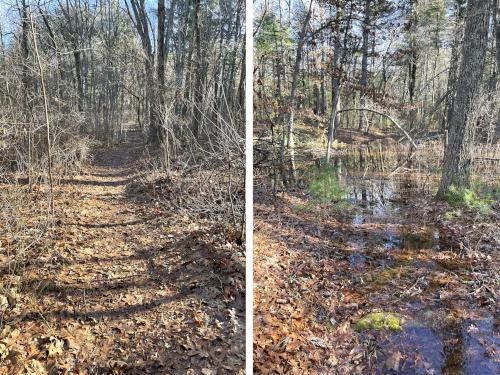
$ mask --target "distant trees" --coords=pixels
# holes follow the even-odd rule
[[[472,145],[473,140],[491,143],[498,139],[500,116],[498,112],[497,72],[500,61],[499,53],[498,0],[481,1],[480,10],[477,1],[411,0],[359,0],[313,1],[306,37],[302,36],[309,1],[291,3],[275,0],[258,3],[255,25],[256,49],[255,77],[257,94],[255,118],[258,127],[270,128],[273,146],[281,140],[289,139],[290,127],[310,127],[302,134],[315,134],[326,145],[326,159],[329,160],[336,137],[342,129],[349,129],[349,135],[358,132],[360,137],[368,137],[368,133],[397,132],[402,139],[409,139],[411,147],[416,147],[412,139],[443,136],[447,130],[449,142],[446,149],[443,189],[456,177],[457,183],[465,183],[464,166],[469,153],[456,143],[458,139]],[[484,14],[485,19],[476,17],[475,29],[464,27],[464,20],[470,12]],[[480,38],[471,42],[470,38],[478,33],[479,22],[488,21],[493,27],[482,29]],[[279,162],[293,157],[292,149],[279,149]],[[473,118],[465,135],[462,121]],[[297,147],[304,146],[307,142],[296,137]],[[478,53],[472,56],[465,54],[465,47]],[[452,162],[452,155],[457,154],[460,161]],[[478,137],[468,137],[473,134],[475,128]],[[486,106],[491,113],[484,114]]]
[[[34,42],[38,43],[39,55],[44,68],[49,122],[52,126],[51,138],[56,163],[59,150],[67,149],[65,141],[75,142],[79,135],[86,135],[110,143],[119,142],[124,124],[134,123],[142,130],[150,144],[161,147],[167,154],[164,160],[169,160],[178,149],[203,148],[216,152],[243,134],[243,114],[242,105],[244,53],[244,1],[223,0],[215,2],[204,0],[159,0],[154,3],[143,0],[49,0],[6,0],[5,17],[2,21],[2,57],[0,61],[0,100],[1,136],[7,134],[15,138],[8,155],[18,159],[14,168],[22,172],[33,169],[44,170],[47,165],[46,134],[42,132],[39,124],[44,117],[40,75],[36,64]],[[29,20],[31,14],[36,35],[31,30]],[[11,168],[13,164],[4,160],[0,162]],[[10,32],[11,37],[5,37],[5,28]]]

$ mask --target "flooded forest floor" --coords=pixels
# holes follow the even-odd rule
[[[236,374],[243,371],[244,355],[244,256],[242,247],[226,233],[223,226],[179,209],[178,202],[165,200],[160,202],[152,197],[147,187],[137,183],[141,168],[142,144],[131,142],[97,152],[93,165],[85,168],[82,175],[65,178],[55,187],[56,223],[51,235],[41,234],[42,239],[23,253],[13,254],[9,249],[17,248],[24,236],[40,229],[36,225],[46,208],[32,209],[44,200],[43,186],[34,196],[34,205],[27,204],[24,217],[15,219],[25,223],[25,233],[11,237],[7,231],[0,238],[1,257],[0,292],[0,374],[123,374]],[[13,187],[4,185],[4,194]]]
[[[463,205],[455,206],[434,199],[438,177],[417,155],[413,163],[401,163],[407,156],[384,142],[373,144],[350,144],[336,150],[329,166],[309,150],[298,150],[295,162],[295,181],[285,186],[271,165],[257,173],[255,188],[255,218],[254,259],[255,268],[254,363],[258,374],[326,374],[497,374],[500,370],[500,343],[497,301],[500,239],[499,235],[500,209],[497,195],[483,211]],[[495,181],[488,180],[489,191],[498,194],[498,173]]]

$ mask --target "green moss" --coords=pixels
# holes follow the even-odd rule
[[[465,188],[460,188],[453,185],[448,188],[448,190],[445,195],[447,202],[453,205],[462,204],[470,204],[475,198],[475,194],[472,190]]]
[[[309,186],[309,190],[316,201],[324,203],[329,203],[339,201],[345,196],[345,191],[341,186],[339,178],[340,168],[329,165],[325,165],[321,169],[312,171],[311,182]]]
[[[354,326],[354,330],[360,331],[372,329],[376,330],[387,329],[395,331],[402,331],[401,322],[401,318],[395,314],[390,313],[386,312],[373,312],[360,319]]]
[[[461,188],[451,185],[445,195],[447,202],[454,206],[463,205],[473,208],[477,209],[481,215],[486,215],[490,214],[491,210],[491,205],[495,201],[491,199],[486,199],[479,197],[477,193],[470,189],[465,188]]]

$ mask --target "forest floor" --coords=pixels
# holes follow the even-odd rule
[[[67,373],[90,374],[235,374],[244,372],[244,257],[242,247],[226,237],[220,225],[179,211],[174,205],[162,204],[130,187],[137,178],[140,158],[143,148],[141,144],[129,143],[98,152],[94,161],[81,175],[65,179],[55,188],[57,221],[49,243],[37,257],[28,258],[22,266],[11,272],[13,266],[3,265],[1,277],[2,288],[7,294],[0,301],[9,300],[2,307],[2,329],[0,337],[0,374],[46,374]]]
[[[379,160],[377,153],[360,156],[366,149],[354,145],[354,152],[340,153],[337,166],[320,173],[314,163],[315,157],[299,155],[310,161],[297,160],[297,183],[272,195],[267,177],[257,173],[254,210],[255,217],[254,258],[255,269],[254,360],[256,374],[497,374],[500,370],[500,341],[497,299],[500,240],[500,206],[497,200],[486,213],[464,206],[458,207],[434,200],[435,177],[409,170],[390,176],[386,173],[373,173],[372,168]],[[337,194],[340,198],[328,201],[315,198],[317,192],[328,197]]]

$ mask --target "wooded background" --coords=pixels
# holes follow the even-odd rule
[[[2,0],[0,10],[0,175],[17,172],[28,177],[30,185],[38,178],[47,178],[50,167],[60,174],[79,169],[88,156],[91,139],[110,144],[122,141],[127,130],[140,130],[147,142],[161,150],[161,161],[165,168],[170,168],[172,160],[189,153],[184,159],[193,165],[210,155],[223,160],[242,158],[244,83],[244,0],[203,1],[87,0]]]
[[[448,139],[444,160],[446,187],[455,182],[459,185],[468,185],[471,179],[467,170],[470,165],[473,144],[494,144],[500,135],[498,80],[500,53],[499,5],[497,0],[472,1],[456,0],[384,0],[274,1],[262,0],[256,5],[254,29],[255,43],[256,121],[257,127],[271,133],[280,161],[287,155],[293,156],[297,124],[318,130],[326,146],[327,160],[340,129],[381,135],[395,132],[404,137],[422,141],[434,138]]]

